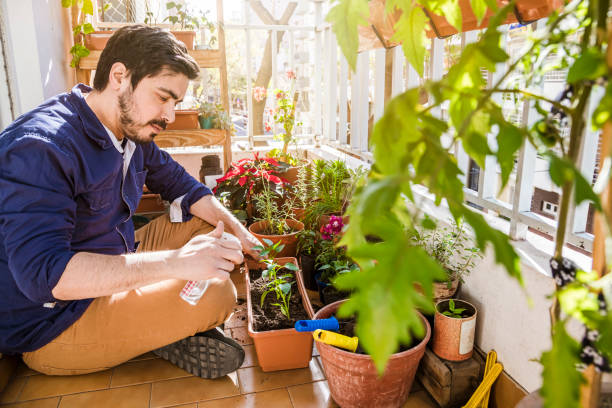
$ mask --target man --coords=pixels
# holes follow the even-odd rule
[[[22,354],[25,363],[33,369],[51,375],[75,375],[107,369],[150,350],[202,378],[217,378],[239,368],[245,355],[241,347],[217,328],[232,312],[236,294],[228,273],[243,260],[242,249],[257,259],[258,254],[251,249],[259,243],[204,187],[151,141],[174,119],[174,108],[185,96],[189,80],[197,77],[200,68],[174,36],[159,29],[139,25],[122,28],[113,35],[101,55],[94,80],[94,90],[79,84],[70,92],[56,96],[16,120],[0,134],[0,353]],[[171,203],[170,215],[157,219],[135,232],[131,220],[145,185]],[[206,292],[195,307],[178,297],[187,280],[210,280]],[[222,239],[224,227],[229,229],[238,240]]]

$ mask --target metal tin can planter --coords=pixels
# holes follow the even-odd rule
[[[436,310],[434,318],[434,329],[432,347],[435,354],[444,359],[452,361],[462,361],[468,359],[472,356],[476,323],[477,311],[473,305],[466,301],[455,299],[449,300],[442,300],[436,304]],[[441,311],[448,310],[448,306],[451,300],[455,302],[455,309],[460,308],[465,309],[464,313],[466,317],[457,318],[444,315]]]

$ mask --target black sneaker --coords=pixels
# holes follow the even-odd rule
[[[186,338],[157,349],[153,353],[194,375],[202,378],[211,379],[222,377],[238,369],[244,361],[245,353],[241,345],[234,340],[226,336],[218,327]]]

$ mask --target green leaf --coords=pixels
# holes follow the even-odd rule
[[[283,267],[292,271],[298,271],[299,269],[294,263],[289,262],[289,263],[284,264]]]
[[[83,0],[83,3],[82,10],[85,15],[93,15],[94,9],[93,3],[92,0]]]
[[[291,284],[289,283],[283,283],[279,285],[279,289],[281,290],[284,295],[285,293],[285,295],[291,291]]]
[[[567,83],[575,83],[582,80],[591,79],[596,79],[607,74],[608,70],[605,57],[602,51],[594,48],[590,48],[579,56],[570,68],[568,72],[567,79]]]
[[[271,239],[264,238],[262,239],[266,245],[271,246],[274,244],[273,241],[269,240]]]
[[[524,131],[516,126],[506,121],[502,119],[502,120],[496,122],[499,128],[498,134],[501,137],[497,137],[498,147],[496,154],[497,161],[500,165],[502,182],[501,181],[500,192],[506,185],[514,167],[514,161],[517,153],[524,142],[526,135]],[[501,111],[498,112],[501,116]]]
[[[575,203],[579,204],[584,201],[588,201],[592,202],[596,209],[601,210],[601,202],[599,197],[594,191],[589,181],[587,181],[580,171],[568,159],[559,157],[552,153],[549,153],[545,155],[549,162],[549,174],[551,179],[556,185],[561,187],[567,182],[574,183],[575,193]]]
[[[487,246],[487,243],[491,243],[494,249],[496,263],[500,264],[505,268],[509,275],[517,279],[522,286],[523,282],[520,269],[520,258],[510,243],[507,235],[502,232],[495,229],[488,224],[482,215],[476,213],[467,209],[462,213],[465,220],[474,230],[476,236],[477,246],[484,251]]]
[[[85,23],[84,25],[83,23],[83,31],[85,34],[89,34],[95,31],[93,25],[89,23]]]
[[[61,3],[64,8],[67,8],[72,7],[73,4],[73,0],[61,0]]]
[[[477,20],[477,24],[480,25],[486,13],[487,7],[487,1],[485,0],[470,0],[471,6],[475,16],[476,16]]]
[[[176,4],[172,1],[170,1],[166,3],[166,9],[169,10],[176,7]]]
[[[354,71],[356,67],[356,62],[359,43],[358,25],[367,25],[367,19],[369,15],[369,9],[368,0],[337,0],[336,4],[328,13],[326,20],[332,24],[332,28],[336,36],[337,41],[350,66]]]
[[[543,365],[543,374],[542,372],[543,383],[540,393],[544,399],[544,408],[574,408],[580,406],[580,385],[584,383],[584,376],[575,368],[580,362],[578,357],[580,352],[580,344],[569,336],[565,329],[563,321],[558,321],[554,327],[553,342],[552,349],[542,354],[541,361]]]
[[[394,27],[395,31],[392,39],[401,43],[404,54],[406,58],[420,76],[422,77],[424,72],[424,64],[427,40],[425,28],[428,20],[421,7],[408,5],[401,8],[403,12],[402,18],[397,21]]]

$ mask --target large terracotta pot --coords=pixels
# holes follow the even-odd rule
[[[307,367],[312,356],[312,346],[313,338],[311,332],[297,332],[294,328],[268,331],[254,331],[253,326],[252,299],[250,293],[250,278],[248,268],[245,274],[247,298],[248,334],[253,340],[259,364],[263,371],[275,371]],[[296,271],[295,275],[298,289],[302,299],[302,304],[308,315],[312,317],[314,312],[308,298],[300,271]],[[296,258],[287,257],[285,258],[275,258],[276,262],[282,265],[289,262],[298,265]],[[249,263],[249,268],[266,268],[264,263],[257,264]]]
[[[195,45],[195,41],[196,33],[195,31],[171,31],[171,33],[175,36],[177,40],[183,42],[188,50],[193,50]]]
[[[470,317],[460,318],[455,318],[443,315],[440,311],[448,310],[448,306],[449,300],[443,300],[437,303],[435,309],[432,349],[435,354],[444,359],[452,361],[462,361],[468,359],[472,356],[474,340],[477,311],[475,307],[468,302],[462,300],[454,299],[456,308],[466,308],[470,313]]]
[[[114,31],[105,30],[101,31],[95,31],[92,33],[85,35],[85,46],[90,50],[103,50]]]
[[[263,239],[267,239],[275,243],[279,241],[285,245],[282,251],[277,254],[278,257],[295,257],[297,250],[297,232],[304,230],[304,224],[298,221],[290,219],[285,219],[286,223],[295,231],[291,233],[283,235],[271,235],[263,234],[268,225],[268,221],[259,221],[254,223],[249,227],[249,231],[263,244]]]
[[[379,377],[374,364],[370,356],[348,352],[324,343],[316,342],[316,347],[320,354],[332,397],[342,408],[357,407],[369,408],[374,407],[400,407],[406,402],[420,361],[424,354],[426,345],[429,340],[431,332],[429,324],[421,314],[421,318],[426,329],[426,334],[422,341],[409,350],[394,354],[390,357],[383,375]],[[339,301],[324,307],[315,314],[315,319],[326,319],[334,314],[343,301]]]
[[[199,128],[198,111],[196,110],[175,110],[175,118],[174,122],[168,124],[166,130],[190,130]]]

